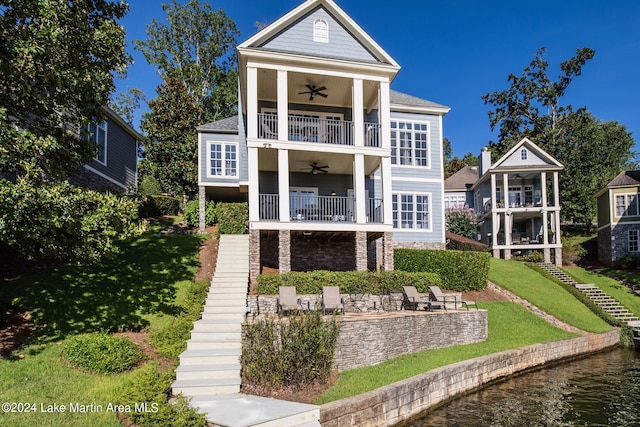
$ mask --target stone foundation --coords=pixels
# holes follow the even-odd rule
[[[393,242],[393,248],[402,249],[420,249],[441,250],[446,250],[446,243],[436,242]]]
[[[417,415],[426,410],[458,395],[480,387],[492,381],[552,362],[613,348],[619,344],[619,329],[608,332],[548,343],[527,346],[453,364],[356,396],[332,402],[322,405],[320,421],[323,427],[364,426],[392,426]]]

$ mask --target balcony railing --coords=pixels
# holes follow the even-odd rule
[[[353,122],[343,120],[331,119],[300,115],[288,115],[288,134],[287,139],[290,141],[296,141],[343,145],[354,145],[354,127]],[[262,113],[258,115],[259,121],[258,137],[262,139],[278,140],[278,117],[274,114]],[[364,136],[365,146],[372,147],[381,147],[380,129],[380,125],[376,123],[365,123],[364,130]]]
[[[355,199],[352,197],[330,196],[295,195],[297,196],[290,196],[290,221],[327,222],[355,222]],[[260,194],[260,219],[266,221],[279,221],[279,194]],[[367,200],[367,223],[383,223],[383,214],[382,199],[374,199]]]

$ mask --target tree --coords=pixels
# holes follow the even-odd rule
[[[158,97],[148,103],[151,111],[143,116],[141,126],[146,138],[143,142],[143,159],[140,165],[142,175],[151,175],[158,179],[164,191],[174,196],[191,196],[197,192],[197,157],[198,157],[196,128],[202,113],[196,99],[179,79],[171,78],[157,88]]]
[[[99,107],[107,104],[110,93],[114,90],[113,73],[123,73],[131,60],[125,50],[125,30],[117,22],[128,10],[128,5],[122,2],[114,3],[104,0],[59,1],[55,0],[15,0],[2,2],[0,9],[0,125],[4,136],[0,142],[0,172],[24,175],[38,169],[45,175],[62,177],[75,167],[87,162],[95,155],[96,149],[87,139],[78,137],[81,128],[100,116]]]
[[[473,209],[466,207],[453,207],[455,208],[450,208],[445,211],[445,218],[446,230],[452,233],[469,238],[475,239],[477,228],[477,217]]]
[[[130,125],[133,126],[134,116],[135,111],[140,108],[141,102],[147,101],[142,89],[127,87],[127,91],[118,93],[113,100],[111,100],[109,104],[112,109]]]
[[[174,0],[161,6],[166,11],[168,24],[162,24],[154,19],[147,28],[148,39],[135,41],[136,48],[143,53],[148,62],[156,67],[165,82],[172,78],[179,80],[204,109],[204,121],[218,120],[235,114],[237,102],[237,75],[236,70],[237,62],[235,53],[236,39],[239,33],[234,22],[220,9],[214,11],[208,2],[201,5],[199,0],[191,0],[183,5]]]
[[[594,57],[595,53],[591,48],[577,49],[576,56],[560,64],[562,72],[554,82],[547,75],[548,63],[542,59],[545,48],[541,48],[521,76],[509,75],[508,80],[511,84],[507,90],[485,94],[483,98],[486,104],[492,104],[495,108],[489,115],[491,129],[499,128],[499,141],[490,143],[493,155],[499,157],[525,136],[529,138],[565,166],[560,177],[562,183],[560,195],[563,219],[590,224],[595,216],[595,201],[593,194],[619,173],[634,157],[632,150],[635,142],[625,126],[615,122],[601,122],[583,107],[576,110],[570,105],[561,105],[562,98],[573,79],[581,74],[583,65]]]

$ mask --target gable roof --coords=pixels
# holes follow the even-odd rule
[[[354,21],[332,0],[307,0],[299,6],[272,23],[244,42],[238,45],[238,50],[248,49],[252,48],[257,49],[265,48],[266,44],[282,34],[289,28],[309,14],[319,9],[323,9],[365,49],[367,50],[378,63],[390,65],[398,69],[400,68],[396,61],[383,49]]]
[[[450,111],[450,107],[445,106],[431,101],[420,98],[400,92],[394,90],[390,90],[390,98],[391,110],[402,110],[406,111],[419,110],[429,110],[444,114]]]
[[[489,170],[516,169],[532,169],[550,166],[554,168],[561,169],[565,168],[562,164],[535,144],[529,139],[525,137],[513,147],[489,168]],[[507,164],[508,162],[517,151],[523,148],[526,148],[532,151],[544,164],[534,165],[529,164],[529,165],[516,166]]]
[[[478,166],[465,166],[454,174],[445,180],[444,185],[444,191],[468,191],[467,184],[473,185],[479,179],[478,170]]]
[[[616,188],[627,187],[640,186],[640,170],[634,170],[632,171],[624,171],[620,173],[603,188],[595,194],[595,197],[598,197],[604,193],[609,189]]]
[[[238,115],[230,117],[213,122],[208,123],[195,128],[199,131],[212,131],[220,133],[238,133]]]

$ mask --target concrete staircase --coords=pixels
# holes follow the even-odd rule
[[[249,277],[249,235],[224,235],[220,238],[216,268],[200,321],[194,322],[191,337],[187,342],[187,348],[179,357],[180,363],[176,371],[176,380],[171,387],[174,395],[181,394],[190,399],[190,405],[206,415],[209,425],[227,427],[320,427],[318,406],[240,394],[241,376],[240,360],[242,349],[242,327],[246,314],[246,305]]]
[[[565,283],[572,285],[586,295],[597,305],[614,318],[620,321],[625,322],[633,328],[635,336],[640,336],[640,319],[617,301],[593,284],[581,284],[577,282],[563,271],[554,265],[546,263],[540,263],[537,265],[556,278]]]
[[[176,380],[172,385],[173,394],[181,393],[187,397],[210,396],[239,393],[240,385],[241,327],[245,317],[249,270],[249,241],[247,235],[222,235],[220,241],[216,268],[201,318],[194,323],[190,339],[187,343],[187,350],[180,355],[180,364],[176,371]]]

